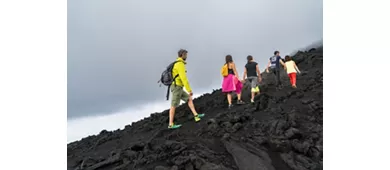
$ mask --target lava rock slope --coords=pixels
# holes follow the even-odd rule
[[[284,87],[280,90],[276,89],[274,77],[271,73],[262,73],[261,94],[255,97],[255,104],[247,104],[234,106],[231,110],[227,109],[227,101],[220,89],[203,95],[193,101],[198,111],[207,115],[199,122],[194,122],[192,114],[186,104],[179,106],[176,111],[175,121],[184,125],[180,129],[167,130],[169,110],[165,110],[161,113],[153,113],[149,117],[126,126],[123,130],[109,131],[103,130],[100,134],[87,137],[67,145],[67,164],[68,170],[158,170],[276,170],[322,170],[323,154],[323,58],[322,46],[305,52],[299,51],[292,57],[302,72],[297,77],[297,89],[291,88],[287,74],[281,69],[281,76]],[[243,101],[250,101],[250,87],[246,82],[243,92]]]

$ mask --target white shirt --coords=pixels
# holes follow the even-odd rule
[[[287,70],[287,72],[288,74],[292,73],[296,73],[297,72],[294,66],[295,64],[295,62],[291,60],[285,63]]]

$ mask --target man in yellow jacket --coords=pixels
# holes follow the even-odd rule
[[[181,100],[185,101],[183,102],[188,102],[188,105],[192,112],[194,116],[195,121],[197,122],[201,120],[200,118],[204,116],[204,114],[198,114],[195,109],[192,98],[193,94],[192,90],[189,84],[186,74],[186,68],[185,68],[187,56],[187,51],[181,48],[178,52],[178,57],[176,61],[177,61],[174,65],[172,71],[172,77],[176,77],[170,88],[172,93],[172,98],[170,111],[169,116],[169,124],[168,128],[173,129],[181,127],[181,125],[179,124],[174,124],[173,119],[174,121],[175,110],[179,105]],[[187,92],[185,92],[183,88],[185,88]]]

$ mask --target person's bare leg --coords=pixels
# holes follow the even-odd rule
[[[188,105],[192,112],[194,116],[197,116],[197,111],[195,109],[192,98],[191,96],[188,101]]]
[[[232,103],[232,97],[230,93],[227,94],[228,104],[231,105]]]
[[[169,125],[173,125],[173,123],[175,112],[175,107],[171,106],[169,114]]]
[[[239,93],[237,94],[238,100],[239,101],[241,101],[241,93]]]
[[[251,101],[254,101],[255,93],[256,92],[252,92],[251,95]]]

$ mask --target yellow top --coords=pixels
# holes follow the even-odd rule
[[[289,74],[292,73],[296,73],[297,72],[294,66],[295,66],[295,62],[291,60],[292,61],[287,61],[285,64],[287,69],[287,73]]]
[[[172,76],[175,77],[178,73],[179,75],[175,80],[175,84],[178,86],[185,87],[186,91],[188,92],[192,92],[192,90],[189,84],[188,80],[186,76],[186,70],[185,65],[186,63],[182,58],[178,57],[176,61],[178,61],[174,66],[172,70]]]

